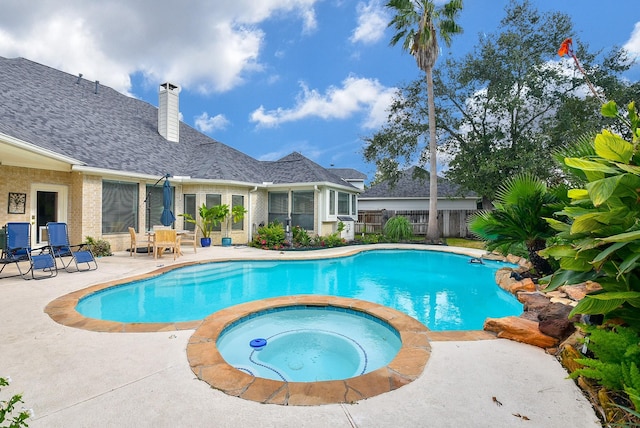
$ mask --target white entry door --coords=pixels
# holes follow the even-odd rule
[[[39,183],[33,183],[31,186],[31,222],[32,226],[31,237],[31,242],[33,247],[43,246],[48,243],[48,238],[46,232],[46,224],[53,221],[62,222],[67,222],[68,190],[68,186]]]

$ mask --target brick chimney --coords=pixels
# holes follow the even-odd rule
[[[175,142],[179,142],[179,87],[170,83],[164,83],[160,85],[159,92],[158,125],[158,130],[159,134],[169,141]]]

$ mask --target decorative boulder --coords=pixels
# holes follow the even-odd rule
[[[555,346],[559,342],[556,338],[548,336],[540,332],[537,322],[525,319],[520,317],[511,316],[497,319],[493,318],[486,318],[484,325],[484,330],[495,332],[499,338],[504,338],[544,348]]]

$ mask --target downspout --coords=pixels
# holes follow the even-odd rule
[[[252,209],[252,193],[256,192],[258,188],[257,186],[254,186],[254,188],[248,192],[248,218],[249,222],[248,233],[248,238],[247,242],[250,243],[252,239],[253,232],[253,228]]]

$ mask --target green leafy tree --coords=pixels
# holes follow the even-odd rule
[[[450,0],[443,6],[437,9],[433,1],[427,0],[390,0],[386,6],[393,10],[394,16],[388,25],[396,31],[390,42],[392,46],[401,41],[404,50],[409,51],[415,58],[420,69],[425,72],[428,95],[429,143],[430,177],[430,213],[435,214],[429,216],[427,235],[427,240],[437,240],[439,236],[437,224],[437,172],[437,147],[435,106],[432,71],[439,54],[438,36],[449,46],[452,35],[463,32],[461,28],[455,21],[462,8],[463,0]],[[370,157],[365,154],[367,160],[378,159],[378,167],[383,164],[393,165],[395,161],[392,156],[390,160],[383,152],[376,155],[369,150]],[[404,137],[419,139],[419,135],[408,134]]]
[[[612,120],[602,118],[599,112],[600,102],[593,96],[584,97],[586,83],[580,77],[566,72],[565,64],[554,62],[559,44],[573,29],[570,16],[560,13],[540,13],[527,1],[511,1],[505,9],[505,15],[495,33],[482,36],[472,52],[460,57],[450,57],[433,72],[439,147],[451,155],[446,178],[482,196],[485,208],[489,208],[495,192],[504,178],[523,172],[528,172],[552,184],[566,179],[553,160],[551,153],[588,130],[592,136],[606,123],[610,125]],[[378,170],[392,178],[398,159],[404,157],[407,163],[427,161],[428,155],[420,150],[418,139],[430,129],[427,122],[429,97],[426,80],[420,79],[400,87],[391,106],[388,123],[378,134],[366,139],[365,158],[369,160],[377,159]],[[637,93],[639,84],[627,82],[620,74],[631,65],[623,51],[613,50],[598,63],[596,55],[588,53],[588,47],[580,45],[578,51],[585,59],[584,69],[592,78],[593,83],[610,97],[615,96],[625,99]]]
[[[545,221],[544,217],[551,217],[563,200],[559,197],[560,191],[552,192],[548,190],[545,182],[529,174],[520,174],[503,182],[496,192],[495,210],[485,210],[476,214],[470,219],[469,226],[470,231],[486,242],[488,250],[499,250],[502,254],[514,253],[513,249],[523,244],[527,247],[528,257],[538,274],[549,275],[553,270],[548,261],[537,253],[546,247],[546,240],[555,235],[554,229]]]

